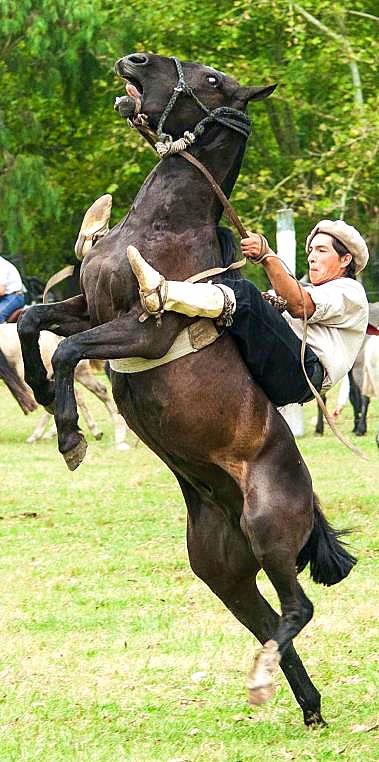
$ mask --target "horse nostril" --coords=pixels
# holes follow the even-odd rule
[[[148,63],[148,57],[144,54],[143,54],[134,53],[127,56],[127,61],[133,64],[138,65],[144,65]]]

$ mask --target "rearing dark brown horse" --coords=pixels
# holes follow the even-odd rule
[[[354,562],[322,515],[312,489],[311,478],[285,421],[254,383],[232,339],[226,334],[204,350],[142,373],[112,373],[113,395],[130,428],[168,465],[177,478],[188,508],[188,550],[192,569],[264,646],[256,659],[249,681],[250,702],[261,703],[273,693],[272,675],[279,662],[302,709],[306,725],[321,723],[320,694],[310,680],[291,642],[312,616],[313,607],[297,581],[297,573],[310,561],[312,577],[317,581],[330,586],[346,576]],[[206,268],[224,265],[216,230],[222,209],[205,177],[181,156],[171,156],[160,162],[144,183],[128,215],[94,246],[83,262],[81,274],[82,294],[60,303],[31,307],[18,324],[27,378],[39,403],[54,407],[60,448],[70,468],[78,466],[85,454],[85,441],[79,429],[73,386],[74,368],[81,358],[161,357],[190,320],[174,312],[164,315],[161,327],[152,319],[139,323],[141,308],[136,281],[131,272],[126,254],[129,243],[137,246],[147,260],[168,278],[184,279]],[[190,152],[201,159],[228,196],[237,178],[245,146],[247,120],[244,115],[248,102],[271,94],[273,87],[244,87],[225,75],[201,64],[185,63],[180,69],[174,59],[142,53],[128,55],[116,63],[116,71],[129,82],[127,90],[132,99],[132,113],[140,105],[151,127],[179,139],[188,129],[197,135]],[[48,381],[39,355],[38,338],[41,329],[49,329],[67,337],[59,346],[53,358],[55,381]],[[262,567],[278,592],[282,614],[280,618],[258,591],[255,576]]]

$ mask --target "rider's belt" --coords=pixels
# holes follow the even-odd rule
[[[314,364],[312,372],[308,374],[310,380],[312,384],[319,393],[321,389],[325,375],[325,371],[320,361],[318,359]],[[314,395],[309,388],[307,392],[303,398],[298,401],[300,405],[314,399]]]
[[[173,361],[188,354],[198,351],[211,344],[220,337],[220,333],[215,326],[212,320],[208,318],[201,318],[179,333],[175,340],[166,354],[160,358],[152,359],[147,359],[140,357],[134,357],[110,360],[110,366],[112,370],[123,373],[133,373],[145,371]]]

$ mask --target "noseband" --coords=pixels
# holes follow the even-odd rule
[[[181,62],[176,57],[172,57],[177,69],[178,81],[166,106],[159,120],[156,132],[159,138],[159,142],[155,146],[157,151],[161,158],[169,154],[176,153],[184,150],[203,134],[207,125],[216,122],[225,126],[241,134],[246,138],[250,135],[251,124],[250,120],[246,113],[233,108],[224,106],[211,110],[201,102],[192,88],[186,83]],[[202,120],[197,123],[192,132],[186,131],[183,137],[174,141],[171,135],[163,131],[164,125],[174,106],[178,98],[182,94],[191,97],[199,107],[206,115]]]

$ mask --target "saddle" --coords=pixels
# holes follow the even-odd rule
[[[14,310],[8,317],[6,321],[8,323],[17,323],[18,320],[21,314],[25,311],[25,307],[21,307]]]

